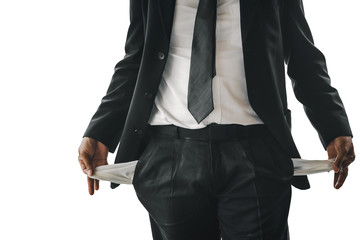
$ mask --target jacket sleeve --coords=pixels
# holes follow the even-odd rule
[[[121,61],[116,64],[114,73],[106,94],[102,99],[101,103],[91,120],[84,134],[84,137],[91,137],[101,142],[107,146],[110,152],[114,152],[120,139],[130,104],[137,78],[142,56],[144,41],[144,35],[143,18],[141,5],[141,1],[137,0],[130,0],[130,22],[125,47],[125,56]]]
[[[296,98],[303,104],[306,113],[310,121],[318,133],[324,148],[334,139],[339,136],[352,136],[352,134],[343,104],[336,89],[331,86],[324,55],[315,47],[310,29],[304,15],[303,5],[302,0],[285,0],[284,3],[282,27],[285,59],[287,66],[287,73],[291,80]]]

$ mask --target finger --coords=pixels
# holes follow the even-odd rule
[[[91,154],[85,151],[80,151],[82,152],[79,152],[78,158],[79,162],[81,161],[85,163],[87,165],[92,157],[93,154]]]
[[[80,165],[80,167],[84,174],[88,174],[89,166],[87,165],[89,165],[87,161],[83,158],[79,156],[78,160]]]
[[[340,150],[342,151],[339,151],[336,157],[334,165],[334,172],[337,173],[339,172],[340,168],[342,165],[344,158],[346,154],[346,151],[343,149]]]
[[[354,163],[355,158],[355,154],[353,149],[353,145],[348,152],[346,156],[344,156],[342,163],[340,167],[344,167],[342,168],[348,167],[353,161]]]
[[[79,160],[80,165],[81,169],[83,172],[83,173],[87,174],[87,171],[86,166],[82,160]]]
[[[88,191],[90,195],[93,195],[94,193],[94,179],[92,179],[88,177],[87,176],[88,187]]]
[[[355,160],[356,156],[354,149],[353,143],[352,142],[350,148],[348,152],[348,157],[352,160],[351,163]]]
[[[80,161],[80,165],[81,169],[82,170],[84,174],[91,176],[93,173],[93,169],[91,164],[86,164],[84,161]]]
[[[89,168],[88,170],[87,168],[87,174],[88,176],[92,176],[94,171],[93,172],[93,168]]]
[[[343,168],[342,170],[337,173],[335,173],[334,183],[334,187],[337,189],[341,188],[343,185],[348,175],[348,168]]]
[[[346,157],[343,161],[341,166],[344,168],[349,166],[353,161],[354,163],[355,157],[353,156],[350,156]]]
[[[94,190],[99,190],[99,180],[95,180],[94,184],[95,183],[94,187],[96,189]]]

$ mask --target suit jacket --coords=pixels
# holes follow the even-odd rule
[[[314,46],[312,36],[304,14],[302,0],[239,0],[241,8],[241,25],[245,70],[250,104],[290,157],[300,157],[291,134],[291,113],[287,105],[284,61],[287,66],[287,72],[291,80],[296,97],[303,104],[306,114],[318,133],[324,148],[337,136],[352,136],[345,110],[336,89],[331,86],[323,54]],[[126,55],[116,66],[110,85],[106,94],[103,98],[84,135],[99,140],[107,146],[110,152],[114,152],[120,141],[115,163],[124,162],[138,159],[148,138],[147,126],[167,58],[172,26],[175,4],[175,0],[130,0],[130,21],[125,48]],[[293,178],[293,186],[304,190],[310,187],[306,176]]]

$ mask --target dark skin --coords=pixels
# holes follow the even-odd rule
[[[342,187],[348,175],[348,167],[355,159],[354,146],[353,148],[352,138],[349,136],[340,136],[335,139],[328,145],[327,150],[328,155],[329,159],[335,158],[334,169],[334,188],[338,189]],[[90,177],[93,173],[95,168],[102,165],[107,165],[108,148],[100,142],[88,137],[84,137],[79,148],[79,155],[78,159],[81,168],[84,173]],[[93,195],[95,191],[99,189],[99,181],[87,177],[88,189],[90,195]]]
[[[94,169],[99,166],[103,165],[107,165],[108,148],[100,142],[88,137],[84,137],[78,150],[79,154],[78,159],[81,168],[84,173],[89,176],[93,175]],[[99,190],[99,180],[95,180],[87,177],[88,189],[89,194],[92,195],[94,194],[94,190]]]
[[[354,147],[352,142],[352,138],[348,136],[343,136],[335,139],[328,145],[327,150],[328,155],[329,159],[335,158],[334,171],[335,172],[334,177],[334,186],[337,190],[342,186],[346,179],[347,178],[349,169],[348,168],[351,163],[355,160],[355,156]]]

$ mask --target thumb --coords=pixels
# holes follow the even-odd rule
[[[334,165],[334,172],[337,173],[339,172],[343,161],[346,154],[346,151],[345,150],[341,150],[337,152],[337,154]]]

